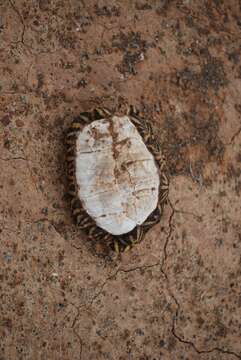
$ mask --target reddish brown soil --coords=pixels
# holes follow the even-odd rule
[[[230,360],[241,359],[240,323],[241,305],[240,295],[241,273],[240,175],[241,145],[241,6],[238,0],[169,1],[165,0],[135,1],[49,0],[0,0],[0,212],[0,360],[7,360],[81,360],[138,360],[171,359]],[[148,233],[143,243],[118,259],[111,255],[105,257],[100,246],[93,246],[74,225],[70,213],[66,190],[64,134],[74,116],[97,105],[103,105],[115,110],[119,105],[124,109],[128,103],[139,107],[143,115],[150,118],[167,157],[170,176],[170,198],[161,223]]]

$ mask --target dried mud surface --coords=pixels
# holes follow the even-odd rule
[[[241,60],[241,5],[239,0],[189,1],[144,1],[30,0],[0,0],[0,239],[0,360],[22,359],[125,360],[193,359],[208,360],[229,360],[241,359],[240,323],[241,303],[240,293],[241,275],[240,173],[241,149]],[[117,259],[97,245],[93,246],[75,226],[71,217],[66,190],[64,134],[74,116],[97,105],[104,105],[113,109],[128,104],[138,105],[143,114],[150,118],[167,157],[171,182],[169,200],[161,223],[150,231],[141,245]]]

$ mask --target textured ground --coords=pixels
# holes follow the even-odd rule
[[[148,360],[171,359],[230,360],[241,359],[241,235],[240,213],[241,111],[241,5],[239,0],[126,1],[48,0],[0,0],[0,238],[0,360],[60,359],[87,360]],[[113,108],[129,103],[139,105],[143,114],[151,118],[168,160],[171,183],[170,188],[170,199],[161,223],[153,229],[139,247],[117,259],[86,240],[74,225],[70,213],[66,191],[64,134],[73,117],[81,111],[100,104]]]

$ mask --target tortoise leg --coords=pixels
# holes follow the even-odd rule
[[[124,249],[123,247],[123,252],[125,252],[129,251],[132,247],[131,245],[127,245]]]
[[[130,244],[128,240],[130,239],[124,239],[126,238],[119,237],[117,241],[118,241],[118,245],[120,252],[123,252],[130,248]]]
[[[78,134],[82,129],[85,125],[93,121],[93,114],[91,113],[86,112],[82,112],[78,117],[74,118],[74,119],[66,135],[66,138],[67,152],[71,154],[72,153],[74,152],[75,145],[77,136]]]
[[[135,244],[139,243],[143,240],[144,236],[144,229],[141,227],[143,226],[137,226],[133,234],[133,232],[132,232],[125,237],[126,238],[119,237],[118,240],[115,240],[115,251],[119,253],[120,252],[125,252],[130,250]]]
[[[144,238],[144,236],[147,230],[160,221],[161,213],[161,208],[160,210],[158,206],[154,214],[141,225],[136,227],[134,231],[132,231],[128,234],[125,236],[121,237],[117,237],[115,238],[113,243],[114,247],[114,251],[118,254],[122,253],[120,252],[125,252],[129,250],[135,245],[141,242]]]
[[[122,237],[115,237],[113,241],[113,244],[114,250],[117,254],[121,254],[119,253],[124,252],[130,249],[132,245],[132,243],[129,238],[125,238],[125,239]]]
[[[111,112],[106,108],[95,108],[93,111],[93,116],[95,120],[98,120],[108,118],[111,116]]]
[[[135,117],[139,115],[140,111],[139,110],[136,106],[132,105],[130,105],[127,112],[128,115],[133,116]]]
[[[120,249],[118,240],[116,238],[114,241],[114,249],[117,254],[121,253],[120,252]]]
[[[143,240],[144,236],[144,230],[142,226],[137,226],[136,234],[135,243],[139,243]]]
[[[162,211],[160,211],[159,204],[158,205],[156,209],[155,209],[142,225],[142,227],[146,230],[147,230],[159,222],[161,218]]]
[[[139,116],[139,110],[138,110],[133,106],[131,106],[129,110],[128,115],[130,115],[131,120],[136,127],[138,131],[142,137],[148,148],[150,151],[149,147],[152,147],[152,143],[154,138],[152,125],[151,125],[149,121],[147,121],[143,118]],[[152,148],[151,151],[152,153]]]

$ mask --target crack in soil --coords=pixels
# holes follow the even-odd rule
[[[192,341],[186,340],[182,338],[177,334],[176,329],[176,323],[179,316],[180,306],[177,302],[176,303],[178,306],[173,320],[172,329],[172,333],[175,338],[180,342],[191,346],[198,354],[204,354],[211,353],[216,351],[224,354],[231,355],[235,356],[236,358],[241,359],[241,356],[240,356],[236,353],[232,351],[226,350],[222,350],[224,349],[217,347],[212,348],[214,349],[206,350],[199,350],[196,346]]]
[[[133,272],[139,270],[144,270],[155,267],[159,266],[159,262],[157,263],[156,263],[148,265],[139,266],[132,268],[128,269],[124,269],[118,268],[113,274],[108,277],[107,278],[100,287],[100,289],[92,298],[89,303],[90,303],[91,306],[97,298],[101,295],[104,288],[108,282],[109,281],[113,279],[120,273],[128,273]]]
[[[114,279],[119,273],[127,273],[139,270],[146,269],[144,270],[151,268],[159,266],[159,262],[154,264],[148,265],[138,266],[134,268],[127,269],[123,269],[119,268],[115,271],[115,273],[106,278],[106,279],[102,284],[100,287],[98,292],[90,299],[89,303],[83,304],[77,307],[76,305],[70,302],[69,302],[77,311],[77,313],[72,323],[71,328],[73,332],[78,339],[80,346],[80,357],[79,359],[81,360],[82,356],[83,345],[83,341],[78,333],[75,328],[77,322],[80,316],[80,310],[83,308],[87,308],[93,305],[94,301],[102,294],[104,288],[110,280]]]
[[[192,216],[196,221],[201,222],[202,220],[202,215],[198,215],[194,213],[189,211],[181,210],[174,208],[174,213],[177,213],[185,215]]]
[[[160,272],[164,277],[167,285],[167,289],[168,293],[175,304],[176,310],[172,322],[172,328],[171,330],[174,337],[180,342],[188,345],[192,347],[198,354],[202,354],[211,353],[216,351],[224,354],[231,355],[237,358],[237,359],[241,359],[241,356],[235,352],[230,350],[225,350],[219,347],[215,347],[209,350],[200,350],[192,341],[182,338],[177,332],[176,326],[178,321],[180,312],[181,310],[181,306],[176,297],[173,293],[170,286],[170,282],[167,274],[164,269],[165,264],[168,258],[167,252],[167,248],[171,238],[174,229],[173,220],[175,213],[183,212],[175,209],[170,200],[168,200],[169,205],[172,210],[168,221],[169,229],[163,249],[163,258],[157,263],[152,264],[148,265],[137,266],[133,268],[127,269],[118,268],[114,273],[107,277],[105,281],[100,285],[99,289],[92,297],[89,302],[77,306],[70,302],[69,302],[77,311],[76,315],[71,326],[72,329],[79,342],[80,346],[80,360],[82,359],[83,342],[80,336],[76,330],[75,326],[80,316],[80,310],[83,308],[87,308],[91,307],[96,300],[100,297],[103,292],[103,290],[110,280],[114,279],[121,273],[128,273],[140,270],[144,270],[155,267],[160,267]],[[49,220],[45,218],[42,218],[34,222],[45,221],[51,224],[57,233],[62,237],[62,235],[56,229],[53,223]],[[196,217],[196,215],[191,213],[186,213],[188,214]],[[73,246],[74,248],[78,249],[77,247]]]
[[[31,55],[38,56],[42,54],[53,54],[63,50],[60,48],[55,49],[51,51],[47,50],[43,50],[36,52],[35,51],[34,47],[28,44],[26,44],[24,38],[25,38],[26,26],[24,22],[23,18],[20,12],[15,5],[15,4],[12,0],[8,0],[10,5],[19,18],[22,25],[21,40],[11,42],[16,45],[18,44],[22,44],[31,54]]]
[[[166,239],[165,243],[164,244],[163,251],[164,255],[160,264],[160,269],[163,274],[165,274],[163,270],[163,268],[167,259],[167,247],[169,243],[173,230],[173,225],[172,223],[175,212],[175,210],[170,200],[168,198],[168,202],[170,206],[172,211],[168,221],[169,229]],[[167,278],[166,275],[165,278]]]
[[[174,214],[178,212],[183,213],[177,210],[176,211],[169,198],[168,202],[172,210],[172,211],[168,221],[169,227],[169,231],[167,235],[163,250],[164,255],[162,260],[160,263],[160,270],[164,277],[167,285],[167,289],[168,293],[172,299],[175,304],[176,308],[175,315],[174,313],[172,324],[172,333],[175,338],[180,342],[189,345],[199,354],[211,353],[217,351],[221,353],[234,356],[239,359],[241,358],[236,352],[229,350],[225,350],[219,347],[215,347],[209,350],[202,350],[198,349],[194,342],[185,339],[180,336],[177,332],[176,325],[178,320],[181,307],[180,304],[170,288],[170,284],[169,279],[167,273],[163,270],[168,257],[167,252],[167,248],[174,228],[173,223]],[[189,214],[195,217],[198,217],[194,214],[188,213]],[[188,212],[183,212],[184,214]]]
[[[226,145],[227,146],[232,145],[232,144],[236,138],[237,137],[238,137],[241,132],[241,126],[232,136],[230,140]]]
[[[1,158],[0,156],[0,161],[6,161],[6,162],[18,160],[24,161],[26,162],[28,171],[29,171],[30,177],[37,192],[39,192],[39,190],[32,174],[32,172],[31,168],[29,164],[30,161],[31,163],[31,160],[27,159],[27,158],[24,151],[23,150],[24,156],[25,157],[21,156],[14,157],[8,158]]]
[[[12,0],[8,0],[13,10],[18,16],[22,25],[22,27],[21,40],[16,42],[17,43],[21,43],[25,46],[27,45],[24,42],[25,31],[26,27],[21,14],[17,8],[16,9],[15,3],[12,2]]]
[[[83,341],[79,334],[77,332],[75,328],[75,325],[79,317],[80,313],[80,308],[82,307],[78,307],[74,304],[70,302],[68,303],[70,304],[75,308],[77,312],[76,316],[75,316],[71,326],[71,328],[75,336],[77,337],[79,344],[80,350],[79,348],[80,353],[79,356],[79,360],[83,359],[82,358],[83,345]]]
[[[152,264],[148,265],[137,266],[133,268],[127,269],[118,268],[114,273],[107,277],[105,281],[100,285],[99,289],[92,297],[89,302],[77,306],[70,302],[69,302],[77,311],[76,315],[71,326],[72,329],[79,342],[80,346],[80,360],[82,359],[83,342],[80,336],[76,330],[75,326],[80,316],[80,310],[83,308],[87,308],[91,307],[96,300],[100,297],[103,292],[103,290],[110,280],[114,279],[121,273],[128,273],[140,270],[144,270],[155,267],[160,267],[160,272],[164,277],[167,285],[167,289],[168,293],[175,304],[176,310],[172,322],[172,328],[171,330],[174,337],[180,342],[190,346],[195,350],[197,354],[202,354],[211,353],[216,351],[224,354],[231,355],[237,358],[237,359],[241,359],[241,356],[235,352],[230,350],[225,350],[219,347],[215,347],[209,350],[200,350],[192,341],[182,338],[177,332],[176,326],[178,321],[180,312],[181,310],[181,306],[176,297],[173,293],[170,286],[170,282],[167,274],[164,269],[165,264],[168,258],[167,252],[167,248],[171,238],[174,229],[173,220],[175,213],[181,212],[183,211],[176,210],[170,200],[168,200],[169,205],[172,210],[168,221],[169,229],[163,249],[163,258],[157,263]],[[49,222],[60,236],[63,237],[56,229],[53,223],[49,220],[45,218],[42,218],[34,222],[41,221],[45,221]],[[191,213],[186,213],[195,217],[197,216]],[[73,246],[74,248],[78,249],[77,247]]]
[[[10,158],[0,158],[1,161],[6,161],[6,162],[14,160],[19,160],[28,161],[26,158],[22,157],[14,157]]]

